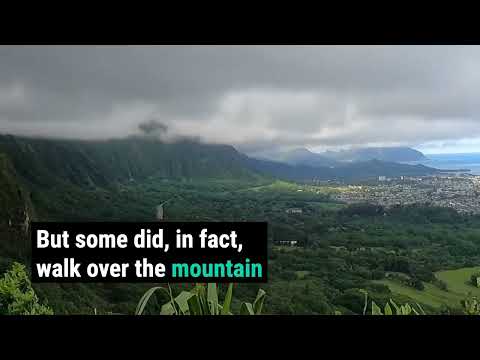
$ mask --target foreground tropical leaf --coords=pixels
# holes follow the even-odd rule
[[[241,316],[242,315],[255,315],[255,313],[253,307],[251,303],[242,303],[240,311]]]
[[[253,304],[253,308],[255,315],[257,315],[261,314],[266,293],[263,289],[259,289],[257,295],[257,296]]]
[[[200,301],[200,300],[197,294],[195,294],[188,299],[189,313],[191,315],[204,315]]]
[[[183,291],[175,298],[175,302],[178,306],[179,312],[182,314],[187,314],[189,311],[189,307],[188,300],[192,297],[197,295],[187,291]]]
[[[142,297],[139,302],[135,313],[139,315],[143,314],[145,307],[152,296],[157,291],[165,291],[171,299],[161,307],[160,315],[232,315],[231,310],[231,306],[233,295],[233,284],[229,284],[224,300],[223,305],[219,304],[217,285],[213,283],[205,286],[204,284],[196,284],[194,288],[189,291],[182,291],[179,295],[174,298],[170,286],[168,286],[168,290],[162,287],[155,287],[148,290]],[[265,290],[259,289],[253,304],[251,303],[242,303],[240,310],[240,315],[257,315],[261,314],[266,294]]]
[[[225,296],[224,303],[221,312],[222,315],[232,314],[230,312],[230,310],[233,294],[233,285],[231,282],[228,287],[227,292]]]
[[[397,315],[399,315],[401,311],[399,306],[391,299],[390,298],[390,302],[395,309],[396,316]]]
[[[167,293],[171,300],[168,304],[170,304],[175,311],[175,309],[173,305],[174,299],[173,299],[170,287],[169,286],[169,291],[163,287],[153,287],[145,292],[145,293],[142,297],[137,305],[136,312],[135,310],[135,315],[142,315],[144,311],[145,307],[153,294],[157,291],[163,291]]]
[[[379,306],[373,301],[372,302],[372,315],[383,315],[383,314]]]
[[[217,287],[215,283],[208,283],[207,288],[207,300],[209,304],[210,310],[210,314],[213,315],[218,315],[218,300]]]
[[[384,313],[386,315],[393,315],[392,309],[391,308],[388,302],[385,306]]]

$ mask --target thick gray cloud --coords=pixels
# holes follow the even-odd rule
[[[0,46],[0,132],[19,134],[75,138],[100,138],[119,137],[142,132],[140,125],[154,119],[165,126],[169,134],[199,137],[206,141],[234,144],[243,149],[258,149],[275,146],[307,146],[315,149],[365,145],[408,145],[426,149],[444,148],[450,144],[465,144],[480,151],[480,129],[478,121],[480,102],[477,98],[480,88],[480,47],[474,46],[149,46]]]

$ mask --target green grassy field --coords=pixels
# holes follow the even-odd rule
[[[416,302],[438,308],[443,305],[447,305],[453,307],[459,307],[462,300],[469,294],[480,297],[480,288],[476,288],[468,284],[471,275],[476,272],[480,272],[480,267],[475,267],[471,268],[464,268],[453,270],[442,271],[435,273],[436,277],[446,283],[448,291],[444,291],[433,285],[428,283],[424,283],[425,289],[420,291],[391,280],[382,280],[377,282],[388,286],[393,293],[409,297]]]
[[[468,284],[471,276],[475,273],[480,272],[480,267],[473,267],[471,268],[464,268],[456,270],[451,270],[438,272],[435,274],[437,278],[444,281],[447,285],[449,292],[466,295],[470,293],[475,296],[480,297],[480,288],[478,288]]]
[[[447,305],[453,307],[460,307],[460,301],[464,299],[464,296],[448,291],[444,291],[431,284],[425,283],[425,289],[421,291],[415,289],[390,280],[382,280],[377,282],[388,286],[393,293],[405,296],[407,296],[416,302],[436,308],[439,308],[443,305]]]

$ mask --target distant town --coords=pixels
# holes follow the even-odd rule
[[[388,208],[397,205],[424,204],[430,206],[447,207],[452,208],[460,213],[475,214],[480,213],[480,177],[466,173],[445,173],[438,175],[415,177],[409,177],[389,178],[385,176],[379,176],[377,181],[364,185],[352,185],[342,186],[331,193],[332,198],[338,201],[350,204],[355,203],[369,203],[381,205]]]

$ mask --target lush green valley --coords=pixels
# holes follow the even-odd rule
[[[0,271],[4,272],[16,260],[28,263],[28,244],[24,219],[67,221],[154,221],[155,207],[164,200],[173,199],[164,209],[167,220],[264,220],[269,222],[269,283],[237,286],[232,307],[238,313],[241,303],[255,297],[260,287],[267,292],[263,312],[269,314],[334,314],[336,310],[346,314],[362,314],[364,305],[364,295],[361,290],[366,290],[374,301],[382,306],[391,298],[398,303],[419,302],[431,313],[453,313],[457,311],[465,291],[457,292],[458,283],[445,276],[445,270],[478,266],[480,262],[480,217],[461,215],[450,209],[412,206],[387,209],[367,204],[347,206],[332,200],[328,186],[303,185],[273,179],[245,167],[233,148],[186,143],[165,146],[164,152],[158,150],[161,144],[138,140],[86,144],[82,143],[35,141],[2,136],[0,150],[7,154],[0,157],[0,215]],[[151,284],[34,284],[35,289],[41,301],[47,303],[55,313],[134,313],[137,302]],[[149,304],[146,312],[158,313],[159,309],[168,299],[160,293]],[[280,245],[286,241],[297,241],[296,246]],[[463,284],[474,293],[479,291],[473,285]],[[287,212],[291,208],[300,209],[299,213]],[[182,287],[174,285],[174,292],[178,293]],[[227,289],[221,288],[222,296]]]

